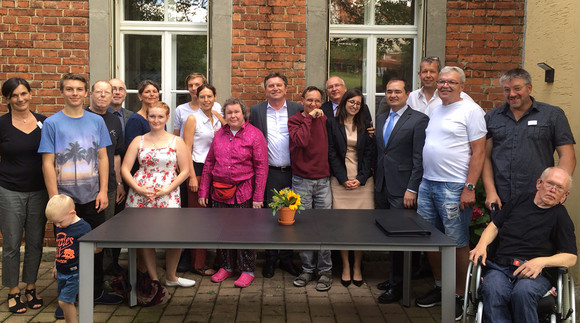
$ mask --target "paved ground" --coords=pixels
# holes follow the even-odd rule
[[[233,278],[219,284],[212,283],[209,278],[186,272],[185,277],[195,279],[198,283],[192,288],[169,288],[173,295],[169,303],[147,308],[136,307],[130,308],[125,304],[113,306],[95,306],[94,322],[267,322],[395,322],[410,322],[415,323],[440,322],[440,307],[425,309],[414,306],[406,308],[397,304],[379,304],[376,299],[381,293],[375,285],[385,279],[388,262],[373,255],[364,264],[364,273],[365,283],[360,288],[352,285],[346,288],[341,285],[339,273],[335,272],[332,287],[328,292],[316,292],[313,282],[303,289],[292,286],[293,278],[277,268],[275,277],[268,279],[262,278],[260,273],[262,261],[258,259],[258,270],[256,279],[250,287],[242,289],[233,287]],[[41,266],[37,284],[39,292],[45,301],[45,306],[39,310],[29,310],[24,314],[15,315],[8,312],[5,296],[9,290],[3,287],[0,292],[0,322],[55,322],[54,311],[57,305],[56,284],[49,273],[53,263],[54,253],[47,252]],[[433,283],[428,278],[412,281],[412,298],[428,291]]]

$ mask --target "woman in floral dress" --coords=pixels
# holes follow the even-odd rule
[[[160,208],[180,208],[179,185],[188,178],[191,161],[190,156],[182,139],[167,132],[164,128],[169,116],[169,108],[164,102],[159,102],[152,105],[147,111],[147,119],[151,129],[149,133],[135,137],[128,148],[123,162],[121,171],[124,179],[130,187],[127,200],[126,207]],[[166,286],[192,287],[196,281],[175,276],[181,249],[166,249]],[[159,280],[157,275],[155,249],[148,248],[138,250],[140,260],[139,268],[142,272],[146,271],[152,280]],[[132,177],[130,171],[137,158],[139,163],[139,169]]]

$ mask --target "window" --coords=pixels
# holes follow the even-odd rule
[[[118,11],[117,66],[116,74],[125,81],[128,91],[126,107],[131,110],[136,111],[140,108],[137,96],[137,86],[140,81],[148,79],[158,82],[161,87],[161,99],[173,109],[178,105],[189,101],[189,96],[184,81],[186,76],[190,73],[197,72],[207,75],[208,58],[207,33],[208,1],[196,0],[124,0],[119,4]],[[168,122],[168,131],[171,126],[173,122]]]
[[[330,0],[329,13],[330,20],[329,69],[330,76],[337,75],[343,78],[348,88],[361,88],[372,115],[384,97],[385,87],[391,77],[396,76],[405,78],[410,84],[415,84],[417,65],[420,59],[421,47],[421,40],[420,33],[422,22],[421,0]]]

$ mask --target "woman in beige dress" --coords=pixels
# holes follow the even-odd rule
[[[371,169],[375,162],[375,145],[367,130],[370,125],[365,122],[365,109],[361,109],[364,104],[364,98],[359,89],[353,89],[346,92],[337,108],[337,119],[330,121],[328,134],[329,138],[329,160],[332,174],[331,181],[331,186],[333,198],[333,209],[374,209],[374,185],[371,175]],[[346,287],[352,282],[357,286],[361,286],[363,282],[361,269],[362,251],[354,251],[354,262],[352,268],[352,274],[349,260],[348,251],[340,251],[343,264],[341,283]]]

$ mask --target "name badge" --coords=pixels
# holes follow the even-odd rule
[[[528,122],[528,126],[536,126],[537,124],[537,120],[529,120]]]

